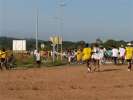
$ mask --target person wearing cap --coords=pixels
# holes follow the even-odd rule
[[[133,53],[133,49],[130,42],[129,44],[128,42],[125,53],[125,58],[128,63],[128,71],[131,71],[132,63]]]
[[[86,65],[88,69],[88,72],[91,72],[90,62],[91,58],[91,52],[92,54],[91,46],[90,48],[88,42],[83,50],[82,55],[83,53],[82,60],[84,62],[86,62]]]

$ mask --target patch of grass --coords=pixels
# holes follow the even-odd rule
[[[24,67],[29,68],[33,66],[34,64],[34,58],[31,56],[16,56],[16,60],[15,65],[16,63],[17,67]]]
[[[35,60],[33,56],[25,55],[27,56],[21,55],[17,55],[15,56],[16,58],[16,63],[15,61],[16,67],[27,68],[31,68],[36,67],[36,63]],[[52,58],[44,59],[42,57],[41,62],[41,66],[44,67],[52,67],[66,65],[67,64],[65,59],[64,61],[63,59],[63,61],[60,59],[57,60],[56,58],[54,62],[53,63]]]
[[[49,67],[59,66],[66,65],[66,62],[60,60],[56,60],[53,62],[54,61],[49,61],[45,63],[43,63],[44,66]]]

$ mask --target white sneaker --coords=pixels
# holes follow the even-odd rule
[[[128,71],[131,71],[131,69],[128,69]]]

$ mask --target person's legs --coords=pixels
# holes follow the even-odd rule
[[[2,62],[0,58],[0,70],[2,70]]]
[[[4,58],[4,65],[7,70],[9,69],[7,63],[8,63],[6,58],[5,60]]]
[[[132,64],[131,61],[133,60],[129,59],[128,62],[128,71],[131,71]]]
[[[124,64],[124,60],[125,60],[123,56],[122,58],[122,64]]]
[[[100,71],[100,60],[98,58],[97,63],[97,70]]]
[[[102,62],[102,58],[99,59],[99,63],[101,66]]]
[[[94,70],[95,71],[100,71],[100,60],[99,59],[95,59],[94,62],[94,67],[95,65]]]
[[[114,64],[117,64],[117,57],[114,57]]]
[[[71,57],[69,55],[68,60],[69,65],[71,62]]]
[[[3,58],[1,58],[1,68],[2,70],[5,66],[6,69],[5,59]]]
[[[37,67],[40,67],[41,63],[41,61],[37,61]]]
[[[86,60],[86,65],[88,69],[87,68],[88,72],[91,72],[90,61],[91,60]]]

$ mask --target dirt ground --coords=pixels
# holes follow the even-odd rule
[[[105,65],[101,67],[101,72],[87,73],[87,69],[86,69],[85,65],[70,66],[68,65],[64,67],[48,68],[46,68],[22,70],[1,71],[0,72],[0,100],[133,100],[133,71],[128,73],[127,69],[127,65],[118,66],[110,65]]]

